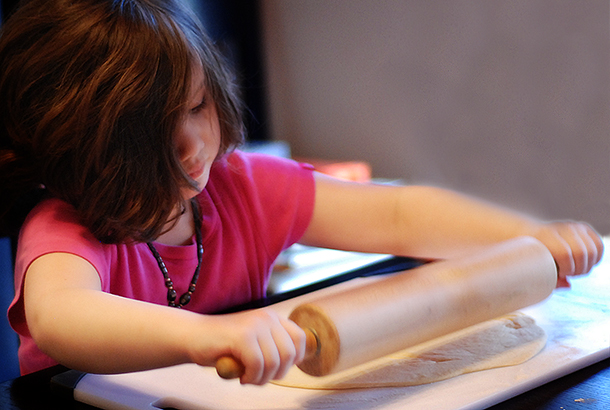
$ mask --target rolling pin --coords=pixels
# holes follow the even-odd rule
[[[556,265],[548,249],[534,238],[520,237],[490,247],[480,252],[464,257],[436,262],[390,276],[368,284],[316,299],[296,307],[288,317],[305,330],[307,337],[306,357],[297,367],[311,376],[322,376],[339,371],[512,312],[539,302],[548,297],[556,286],[557,276]],[[216,364],[217,373],[224,378],[235,378],[243,374],[243,366],[231,357],[222,357]]]

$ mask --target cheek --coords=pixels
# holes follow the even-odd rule
[[[219,119],[214,108],[209,108],[202,112],[191,115],[177,128],[175,136],[175,145],[178,156],[182,160],[187,160],[193,156],[200,156],[203,152],[208,159],[214,159],[218,153],[221,143],[221,132]]]
[[[192,123],[190,125],[188,120],[183,122],[178,126],[174,135],[174,146],[179,159],[184,160],[190,155],[193,148],[194,142],[194,135],[197,135],[193,131]]]
[[[174,138],[174,144],[175,150],[179,159],[183,161],[186,156],[187,150],[186,145],[183,138],[181,136],[177,135]]]
[[[221,132],[219,119],[215,109],[210,109],[211,112],[207,122],[210,128],[209,132],[211,140],[210,143],[217,149],[221,146]]]

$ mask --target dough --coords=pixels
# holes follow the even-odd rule
[[[323,377],[313,377],[302,372],[296,366],[292,368],[284,379],[272,382],[284,386],[313,389],[345,389],[375,387],[394,387],[411,386],[435,382],[467,373],[494,368],[520,364],[534,356],[546,345],[546,335],[543,329],[536,325],[534,319],[521,313],[517,313],[486,322],[413,347],[357,367]]]

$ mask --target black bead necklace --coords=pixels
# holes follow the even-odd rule
[[[167,295],[168,305],[171,307],[181,308],[190,302],[191,297],[195,290],[201,267],[201,264],[204,251],[202,240],[202,235],[201,231],[202,227],[202,220],[198,204],[195,198],[191,198],[191,203],[195,228],[195,232],[197,248],[197,265],[188,289],[179,299],[177,304],[176,301],[177,293],[174,288],[174,284],[169,275],[166,265],[151,241],[146,243],[153,254],[163,275],[165,281],[165,285],[168,290]]]

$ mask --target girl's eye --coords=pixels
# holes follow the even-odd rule
[[[204,97],[200,104],[193,108],[191,110],[192,113],[197,113],[206,108],[207,104],[207,99]]]

